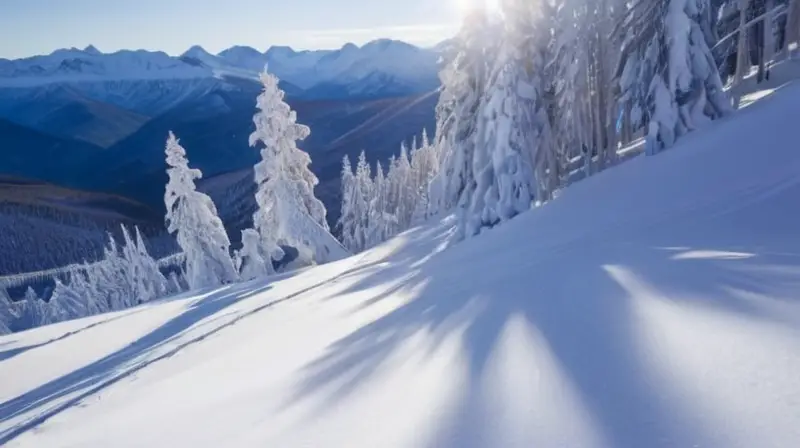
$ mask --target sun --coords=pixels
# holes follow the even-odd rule
[[[460,17],[465,17],[477,9],[483,9],[491,13],[500,11],[500,0],[450,0],[454,7]]]

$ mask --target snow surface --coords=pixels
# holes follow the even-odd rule
[[[800,212],[800,144],[795,134],[800,108],[800,84],[785,86],[725,120],[682,138],[674,148],[654,157],[640,157],[569,187],[555,200],[478,237],[446,249],[450,221],[415,229],[364,254],[267,282],[259,281],[179,297],[127,311],[0,337],[0,445],[11,447],[139,447],[143,446],[330,447],[800,447]]]

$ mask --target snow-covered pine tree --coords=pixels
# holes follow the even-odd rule
[[[632,101],[634,109],[642,111],[643,121],[648,122],[646,152],[651,155],[671,146],[680,136],[730,112],[731,107],[710,49],[714,45],[716,37],[708,33],[713,29],[709,0],[638,0],[631,3],[622,24],[618,29],[625,32],[622,56],[617,72],[623,101]]]
[[[169,181],[166,187],[165,202],[167,211],[166,218],[169,233],[177,235],[178,244],[186,255],[186,279],[191,289],[215,286],[236,281],[237,277],[230,254],[230,242],[211,198],[204,194],[196,191],[195,180],[202,177],[201,171],[189,168],[185,150],[171,131],[165,149],[168,168]]]
[[[426,131],[423,127],[421,145],[418,149],[411,154],[411,172],[413,173],[414,181],[412,187],[415,203],[411,223],[413,225],[423,222],[427,217],[430,203],[429,198],[429,187],[432,180],[435,176],[438,168],[438,163],[434,146],[430,142]]]
[[[0,287],[0,335],[11,333],[12,328],[14,328],[16,322],[21,316],[21,311],[20,306],[11,300],[5,288]]]
[[[353,251],[355,246],[355,237],[357,221],[354,208],[356,204],[356,187],[355,176],[352,169],[349,157],[345,155],[343,159],[341,178],[341,186],[342,202],[340,216],[338,224],[342,244],[349,250]]]
[[[149,254],[145,244],[145,241],[138,227],[135,227],[135,240],[134,244],[135,252],[131,254],[139,275],[137,280],[139,289],[139,301],[145,302],[164,297],[167,293],[168,286],[167,280],[160,271],[157,261]],[[125,230],[124,234],[128,234]]]
[[[456,238],[464,238],[469,211],[476,185],[473,165],[475,146],[484,139],[478,133],[478,117],[480,113],[480,106],[489,73],[497,53],[498,37],[502,35],[495,20],[490,19],[486,11],[477,10],[467,18],[461,30],[444,56],[447,62],[440,74],[442,89],[437,110],[437,142],[440,165],[439,171],[431,186],[431,197],[434,201],[433,206],[437,213],[457,208],[458,224]]]
[[[169,273],[167,281],[167,291],[169,295],[174,295],[183,292],[185,288],[181,281],[179,274],[174,271]]]
[[[258,111],[253,118],[256,129],[250,136],[250,146],[261,145],[261,161],[255,167],[255,176],[258,187],[256,198],[259,208],[254,217],[255,226],[261,237],[264,252],[276,261],[283,258],[282,244],[298,249],[303,259],[318,263],[331,261],[330,244],[332,240],[325,218],[326,212],[324,206],[314,195],[314,188],[318,181],[308,167],[311,162],[309,155],[297,147],[297,141],[305,139],[310,133],[310,128],[296,123],[296,114],[284,100],[285,93],[279,88],[277,76],[264,72],[260,77],[264,88],[257,100]]]
[[[75,288],[71,287],[70,282],[63,282],[56,278],[55,283],[55,287],[51,295],[47,308],[47,316],[46,320],[47,324],[51,324],[70,320],[85,317],[90,315],[86,305],[87,298],[82,295],[82,292]],[[79,278],[73,274],[72,278]]]
[[[97,315],[109,311],[108,303],[100,295],[96,287],[95,272],[96,268],[85,261],[81,267],[70,274],[69,282],[69,286],[81,300],[82,305],[85,309],[83,313],[87,316]]]
[[[393,213],[397,220],[397,226],[396,233],[402,232],[409,227],[415,206],[415,198],[413,185],[414,181],[408,150],[404,142],[400,150],[399,156],[396,158],[391,170],[391,175],[388,181],[390,186],[389,193],[391,200],[395,205],[395,209]]]
[[[30,287],[27,288],[24,298],[24,303],[22,315],[22,324],[24,328],[33,328],[42,326],[48,324],[48,304],[38,297],[37,293]]]
[[[256,230],[252,229],[247,229],[242,231],[242,249],[237,252],[237,267],[241,280],[247,281],[259,278],[267,275],[268,271],[267,264],[260,252],[260,236]]]
[[[99,263],[95,264],[90,275],[90,281],[97,295],[98,301],[104,301],[109,310],[113,311],[125,309],[134,305],[131,289],[126,283],[127,277],[125,273],[127,265],[121,257],[117,243],[113,237],[109,232],[108,237],[108,243],[104,250],[104,255],[103,260]]]
[[[370,199],[369,197],[368,215],[367,247],[374,247],[387,239],[387,232],[386,191],[386,184],[383,169],[379,161],[377,162],[373,184]]]
[[[367,161],[365,152],[362,151],[359,156],[355,172],[355,190],[353,196],[353,214],[355,218],[353,247],[347,248],[352,252],[359,252],[365,250],[368,246],[368,239],[370,227],[369,221],[370,217],[369,212],[370,200],[373,195],[373,182],[371,176],[371,169]]]
[[[507,220],[530,208],[538,183],[534,174],[534,162],[539,167],[541,176],[546,176],[548,166],[543,164],[540,155],[551,150],[549,138],[550,123],[544,98],[545,82],[542,76],[546,67],[538,48],[547,45],[547,34],[537,30],[537,21],[541,21],[541,14],[529,2],[507,1],[503,5],[505,33],[496,63],[486,81],[485,93],[481,101],[477,132],[479,138],[474,146],[472,165],[475,188],[465,213],[461,216],[464,236],[476,235],[483,227],[491,227],[501,221]]]

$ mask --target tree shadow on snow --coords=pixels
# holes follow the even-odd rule
[[[209,319],[241,301],[269,290],[272,286],[262,280],[227,287],[211,293],[188,306],[182,313],[123,348],[103,358],[32,390],[20,396],[0,404],[0,425],[27,412],[36,412],[32,418],[0,432],[0,446],[68,408],[78,404],[85,398],[131,375],[152,363],[171,357],[184,348],[204,339],[250,315],[275,304],[271,302],[256,309],[245,312],[224,324],[210,327],[210,329],[156,357],[148,359],[148,354],[176,339],[188,330],[198,325],[209,326]],[[64,397],[66,401],[56,402]]]
[[[589,243],[582,240],[555,243],[534,252],[519,240],[536,229],[525,229],[523,220],[506,224],[519,226],[516,232],[487,232],[481,244],[460,244],[442,252],[443,233],[432,239],[429,230],[418,229],[401,237],[400,247],[387,258],[351,273],[352,286],[330,299],[347,300],[346,294],[369,290],[377,293],[369,300],[355,303],[353,313],[405,294],[407,299],[391,311],[330,345],[324,355],[305,366],[289,404],[322,396],[321,413],[353,395],[387,364],[403,343],[422,331],[430,342],[427,354],[431,355],[447,337],[460,337],[462,353],[469,361],[467,380],[459,386],[459,397],[451,412],[430,410],[439,430],[431,439],[430,446],[476,447],[493,446],[489,426],[497,419],[495,407],[490,406],[482,384],[494,352],[511,318],[523,318],[527,325],[542,337],[544,344],[536,349],[547,352],[577,391],[581,403],[602,432],[601,437],[608,446],[635,447],[665,444],[672,446],[704,446],[720,434],[709,434],[700,421],[659,390],[658,369],[641,349],[642,327],[640,310],[652,300],[665,301],[689,312],[701,309],[782,326],[797,331],[797,320],[775,311],[774,301],[797,302],[790,292],[800,288],[800,255],[771,253],[763,247],[730,244],[719,237],[712,247],[692,248],[690,239],[659,238],[656,233],[646,242],[630,243],[623,239]],[[432,240],[426,248],[419,243]]]
[[[0,351],[0,362],[7,360],[31,350],[49,345],[53,343],[58,342],[104,324],[112,322],[121,318],[140,311],[141,310],[133,310],[117,316],[111,317],[89,324],[85,326],[65,333],[59,336],[42,342],[6,350],[4,351]],[[0,347],[4,345],[6,344],[0,344]]]

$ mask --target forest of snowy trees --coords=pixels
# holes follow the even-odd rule
[[[770,75],[767,65],[775,53],[787,52],[800,41],[800,1],[740,0],[725,1],[703,0],[553,0],[549,1],[501,0],[499,10],[477,9],[465,19],[462,29],[443,52],[437,126],[433,143],[423,136],[422,146],[413,145],[410,155],[403,147],[398,158],[390,160],[386,174],[378,162],[373,175],[363,153],[354,168],[346,157],[342,173],[342,214],[339,225],[343,243],[353,253],[369,248],[409,228],[415,220],[444,213],[457,215],[456,239],[470,237],[552,199],[576,177],[575,159],[584,178],[617,163],[619,149],[641,139],[648,156],[669,148],[681,137],[731,113],[735,106],[723,87],[728,79],[741,80],[754,64],[759,67],[759,80]],[[721,74],[720,69],[733,55],[737,69]],[[713,52],[734,41],[739,43],[736,52]],[[730,29],[731,17],[738,17],[734,30]],[[729,32],[720,40],[719,31]]]
[[[169,180],[165,188],[166,225],[182,250],[168,263],[154,260],[139,229],[122,229],[120,244],[110,234],[102,261],[63,269],[46,301],[29,287],[23,300],[13,301],[0,286],[0,334],[125,308],[191,289],[207,288],[269,276],[282,269],[328,262],[372,247],[434,216],[456,215],[455,241],[474,236],[552,199],[577,178],[593,175],[619,162],[620,149],[640,141],[645,153],[652,156],[673,146],[683,136],[731,113],[737,106],[725,89],[726,83],[740,81],[757,65],[759,81],[768,78],[773,57],[800,52],[800,0],[502,0],[497,11],[477,9],[466,18],[461,30],[442,51],[440,95],[433,138],[424,130],[408,146],[403,142],[397,155],[372,167],[365,151],[354,161],[343,158],[341,216],[333,237],[327,224],[325,207],[314,195],[317,178],[310,170],[311,157],[297,146],[312,130],[296,121],[275,76],[264,72],[250,144],[260,151],[261,161],[254,166],[257,208],[252,228],[242,231],[242,247],[234,251],[212,198],[196,190],[195,183],[203,174],[192,166],[177,136],[169,133],[164,150]],[[288,247],[298,255],[289,258]]]
[[[255,129],[250,138],[251,146],[259,149],[262,159],[254,168],[257,187],[256,198],[258,208],[253,218],[254,228],[242,231],[242,249],[234,251],[215,205],[209,196],[197,191],[195,181],[202,178],[202,171],[191,167],[186,151],[173,133],[169,132],[165,148],[168,182],[165,187],[166,224],[168,232],[175,237],[181,250],[178,262],[166,269],[148,253],[142,233],[136,227],[132,233],[123,226],[121,245],[110,235],[102,261],[70,267],[57,277],[47,300],[28,287],[23,300],[13,302],[4,288],[0,287],[0,334],[131,307],[183,291],[217,287],[226,284],[265,277],[276,272],[277,268],[322,263],[345,257],[347,253],[328,231],[325,206],[313,195],[318,180],[310,170],[311,157],[297,147],[297,142],[310,134],[309,128],[296,123],[296,115],[285,102],[277,77],[265,72],[261,77],[263,90],[256,103],[258,111],[253,118]],[[300,253],[291,264],[284,263],[286,246]]]

